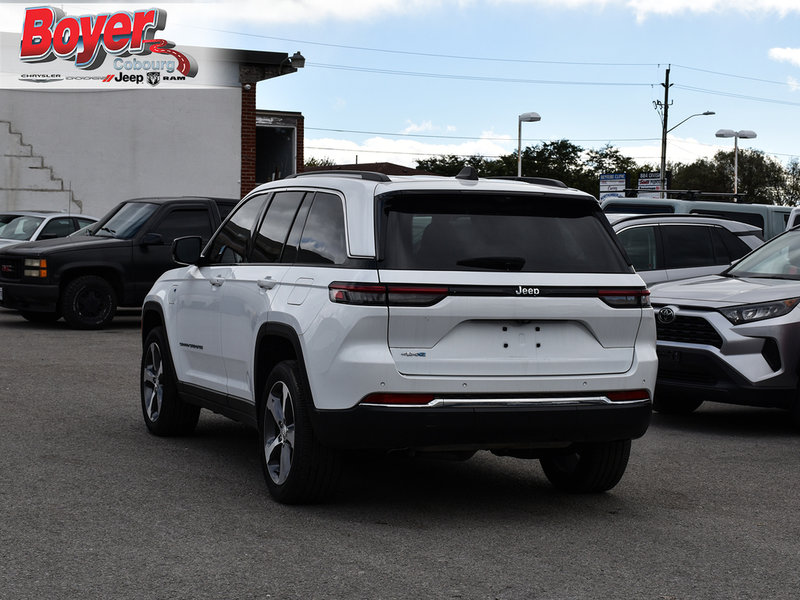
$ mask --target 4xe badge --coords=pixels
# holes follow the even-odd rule
[[[20,60],[27,63],[49,62],[57,58],[74,62],[76,68],[89,70],[101,67],[109,54],[120,57],[134,55],[147,56],[153,53],[163,56],[164,60],[150,60],[142,61],[118,58],[114,62],[114,68],[120,70],[158,69],[171,73],[176,70],[184,77],[195,77],[198,69],[197,62],[190,56],[174,50],[175,44],[164,39],[155,39],[156,32],[165,28],[167,14],[165,10],[154,8],[129,12],[124,11],[94,15],[68,16],[58,8],[45,6],[26,9],[20,48]],[[151,82],[148,74],[148,82],[155,86],[160,80]]]

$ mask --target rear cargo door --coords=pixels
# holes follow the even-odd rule
[[[379,279],[387,286],[389,309],[388,343],[399,372],[409,375],[472,376],[564,376],[619,373],[629,370],[642,312],[643,284],[627,263],[594,201],[504,195],[432,194],[395,197],[384,201]]]

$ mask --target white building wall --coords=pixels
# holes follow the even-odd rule
[[[74,199],[69,210],[100,217],[121,200],[134,197],[188,195],[204,195],[238,198],[241,157],[241,93],[238,87],[213,89],[163,90],[158,89],[81,91],[0,89],[0,122],[9,121],[11,131],[21,134],[22,143],[31,146],[33,155],[42,157],[42,166],[51,168],[53,178],[61,180]],[[7,186],[0,180],[0,210],[35,208],[65,210],[63,194],[47,196],[2,192]],[[43,202],[58,203],[54,206],[43,206]]]

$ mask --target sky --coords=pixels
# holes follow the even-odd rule
[[[417,159],[446,154],[494,158],[517,150],[519,114],[537,112],[542,121],[522,123],[522,147],[565,139],[588,150],[611,145],[641,163],[660,164],[662,123],[657,103],[663,104],[667,68],[670,73],[667,160],[687,163],[733,147],[734,140],[714,137],[718,129],[755,130],[757,139],[740,139],[740,148],[760,149],[785,165],[800,154],[800,0],[252,0],[178,3],[155,0],[147,5],[127,3],[53,3],[71,16],[158,6],[169,14],[162,36],[180,45],[208,46],[290,53],[301,51],[307,65],[296,73],[258,83],[256,108],[301,112],[305,118],[305,156],[343,163],[391,162],[414,167]],[[0,31],[21,32],[25,7],[40,6],[47,2],[1,2]]]

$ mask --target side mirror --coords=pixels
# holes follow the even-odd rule
[[[201,236],[187,236],[174,239],[172,246],[172,257],[175,262],[182,265],[192,265],[197,263],[200,259],[203,246],[203,242]]]
[[[141,246],[156,245],[163,245],[164,242],[162,234],[151,232],[145,234],[142,238],[140,242]]]

